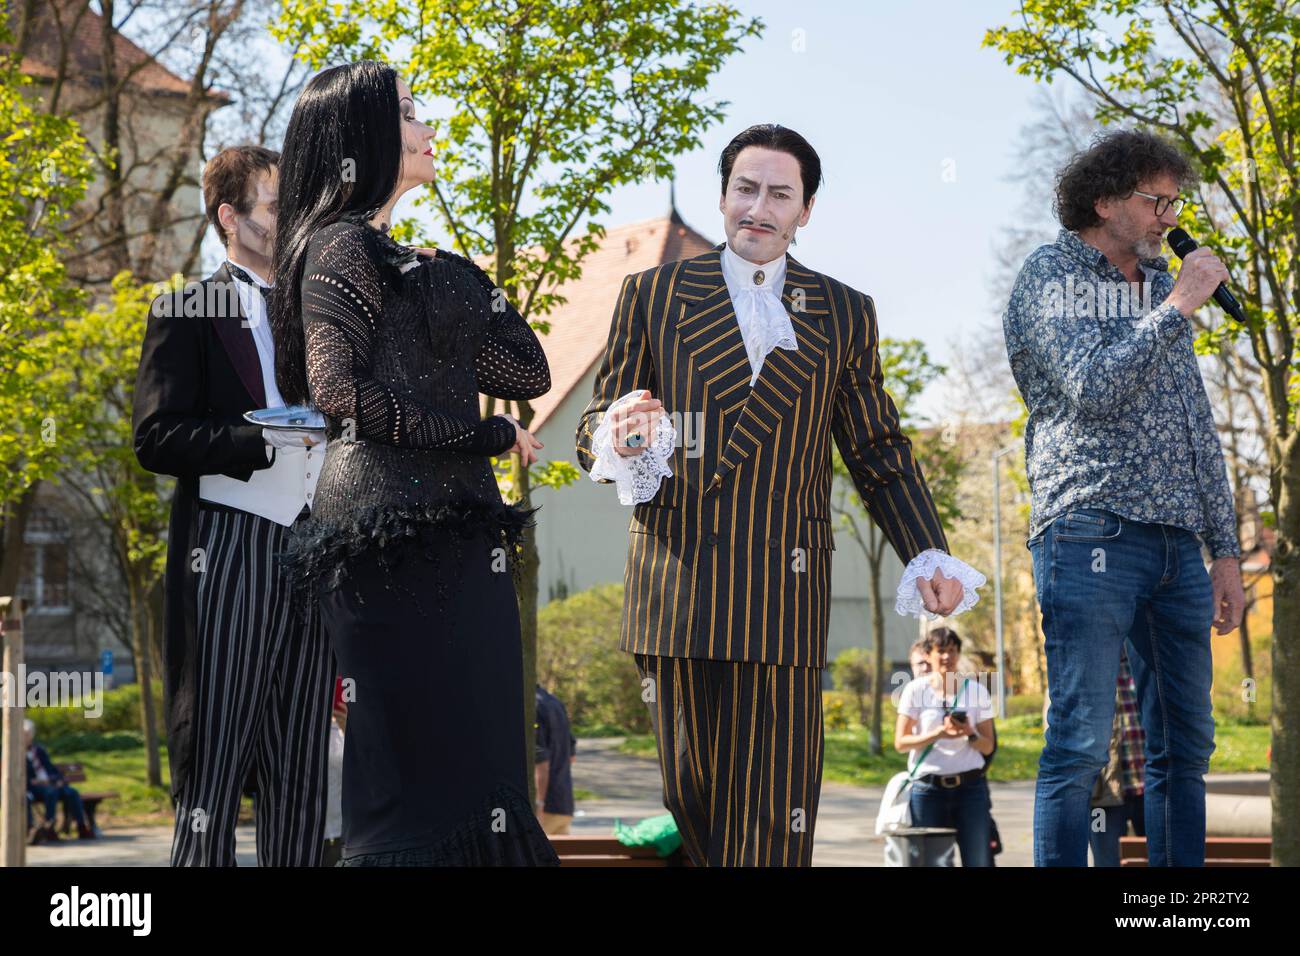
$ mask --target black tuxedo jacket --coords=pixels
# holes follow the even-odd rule
[[[178,796],[191,763],[196,653],[195,577],[191,570],[192,554],[197,545],[199,476],[220,473],[246,482],[255,471],[272,466],[260,427],[243,420],[243,413],[266,405],[261,366],[252,331],[238,303],[235,284],[224,263],[210,278],[156,298],[150,308],[134,393],[133,418],[133,450],[144,469],[178,478],[171,509],[165,577],[163,657],[167,739],[173,799]]]
[[[904,563],[928,548],[947,550],[946,539],[919,465],[883,382],[874,302],[867,296],[788,257],[782,296],[794,327],[798,351],[776,348],[768,354],[752,389],[752,370],[721,267],[722,243],[707,253],[625,278],[591,400],[577,425],[577,455],[582,468],[591,470],[593,433],[613,401],[639,387],[652,392],[699,445],[693,451],[680,439],[656,496],[631,510],[620,648],[630,652],[667,656],[825,667],[830,612],[832,439],[839,449],[867,508]]]

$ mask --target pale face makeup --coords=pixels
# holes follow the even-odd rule
[[[271,262],[275,236],[275,227],[278,208],[278,167],[256,173],[252,189],[251,206],[247,214],[242,213],[229,204],[221,204],[217,216],[228,236],[228,253],[230,257],[250,267],[265,270]]]
[[[399,194],[416,186],[432,182],[434,178],[434,159],[432,153],[432,143],[435,133],[434,129],[417,118],[415,103],[407,83],[399,76],[397,83],[399,102],[399,114],[402,138],[402,159],[398,190]]]
[[[735,158],[725,192],[720,199],[719,209],[723,214],[728,247],[745,259],[756,264],[769,262],[784,255],[798,228],[808,223],[815,197],[804,206],[799,162],[790,153],[759,147],[746,147]]]

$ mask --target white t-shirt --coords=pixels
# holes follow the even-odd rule
[[[938,737],[915,774],[915,778],[930,774],[950,775],[984,767],[985,758],[966,737]],[[923,675],[907,684],[902,691],[897,712],[916,720],[919,725],[915,733],[924,734],[943,724],[945,699],[930,683],[929,675]],[[956,693],[945,700],[953,710],[964,710],[972,730],[983,720],[995,717],[988,691],[975,676],[966,683],[966,677],[959,677],[953,686]],[[909,771],[914,767],[924,747],[909,752]]]

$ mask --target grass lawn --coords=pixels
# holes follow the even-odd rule
[[[867,730],[855,726],[851,729],[826,731],[823,779],[843,783],[883,786],[895,774],[906,769],[906,757],[892,749],[892,736],[887,734],[885,754],[878,757],[869,754]],[[997,722],[999,747],[989,777],[994,780],[1030,780],[1035,778],[1042,745],[1041,719],[1036,716],[1014,716]],[[1261,725],[1220,724],[1216,730],[1216,749],[1211,759],[1210,773],[1268,771],[1266,752],[1269,745],[1269,727]],[[654,739],[651,735],[637,735],[626,739],[619,749],[623,753],[652,757],[656,754]]]

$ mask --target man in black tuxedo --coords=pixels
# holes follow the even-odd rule
[[[330,691],[336,669],[313,604],[295,601],[276,565],[290,526],[308,515],[323,448],[321,431],[271,432],[242,418],[245,411],[284,404],[277,389],[267,302],[275,227],[278,153],[254,145],[225,149],[205,165],[203,183],[206,214],[225,246],[227,261],[208,279],[158,296],[151,305],[134,396],[134,450],[143,468],[179,478],[173,499],[165,576],[164,682],[172,792],[176,813],[171,865],[235,865],[234,833],[243,783],[255,773],[258,865],[319,865],[323,845]]]

